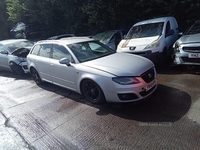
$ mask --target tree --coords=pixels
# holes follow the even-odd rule
[[[28,23],[34,23],[40,25],[44,30],[48,31],[48,35],[56,34],[73,33],[77,35],[87,35],[94,34],[101,31],[121,28],[125,29],[129,29],[133,24],[139,21],[162,16],[174,16],[178,21],[180,27],[184,29],[196,20],[199,19],[197,14],[200,7],[200,0],[160,0],[104,0],[38,0],[1,0],[4,4],[0,3],[2,8],[1,11],[6,12],[5,8],[5,1],[6,1],[9,21],[11,21],[14,23],[21,21]],[[0,15],[6,17],[6,13],[1,13]]]
[[[9,37],[9,29],[10,23],[7,21],[8,17],[8,13],[7,15],[6,11],[7,13],[5,0],[0,0],[0,39],[4,39]]]

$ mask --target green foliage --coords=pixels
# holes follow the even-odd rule
[[[10,24],[7,20],[8,18],[8,14],[5,12],[7,11],[6,8],[6,4],[4,0],[0,0],[0,40],[2,39],[9,38],[9,28]]]
[[[48,35],[52,35],[68,33],[73,33],[77,35],[91,35],[101,31],[113,29],[117,29],[121,28],[128,29],[135,23],[142,20],[163,16],[174,16],[178,21],[180,27],[183,31],[193,22],[198,19],[198,10],[200,7],[200,0],[143,0],[86,0],[0,0],[0,21],[4,23],[8,28],[8,21],[15,23],[21,21],[28,23],[34,23],[39,25],[45,30]]]
[[[16,21],[22,20],[24,7],[24,3],[21,2],[21,0],[14,0],[16,1],[10,0],[6,0],[8,13],[9,15],[9,20],[13,22],[18,22]]]

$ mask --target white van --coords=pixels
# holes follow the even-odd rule
[[[151,19],[139,22],[133,25],[126,36],[119,44],[117,48],[117,52],[126,52],[143,56],[150,59],[155,64],[161,65],[166,59],[169,56],[173,55],[173,51],[172,49],[173,43],[177,40],[179,36],[178,25],[176,19],[173,17],[161,17],[163,18],[159,18]]]

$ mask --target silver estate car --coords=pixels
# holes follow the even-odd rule
[[[192,26],[188,28],[184,34],[175,42],[173,46],[175,54],[175,61],[174,59],[173,65],[188,65],[188,67],[192,65],[200,65],[200,20],[197,20]]]
[[[157,88],[156,70],[153,63],[149,60],[143,57],[125,53],[116,53],[109,47],[96,40],[84,37],[72,37],[70,38],[65,38],[58,40],[49,40],[37,42],[33,47],[27,57],[28,66],[29,70],[37,84],[40,84],[44,82],[49,82],[54,84],[71,90],[81,94],[88,100],[93,103],[98,104],[105,102],[129,102],[141,100],[150,96]]]
[[[4,40],[0,41],[0,69],[10,71],[15,72],[20,75],[22,75],[26,73],[29,73],[27,65],[26,57],[30,51],[31,47],[35,44],[34,43],[28,40],[24,39],[7,39],[9,40]]]

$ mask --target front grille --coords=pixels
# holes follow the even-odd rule
[[[188,52],[199,53],[200,51],[200,46],[196,46],[198,47],[185,47],[181,48],[184,50],[182,51]]]
[[[154,68],[151,69],[141,75],[141,78],[147,83],[149,83],[155,79],[155,73]]]
[[[185,62],[196,63],[200,63],[200,58],[194,58],[182,57],[182,60]]]

